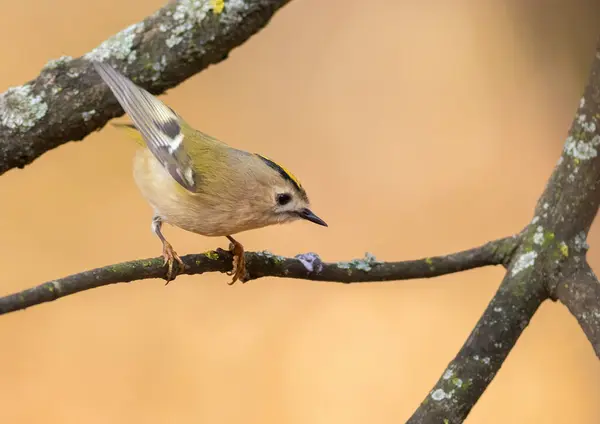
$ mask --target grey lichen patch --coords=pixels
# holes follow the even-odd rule
[[[62,283],[58,280],[54,280],[49,283],[49,291],[50,291],[57,294],[61,292],[62,288]]]
[[[480,362],[485,364],[488,365],[491,363],[491,359],[488,357],[483,357],[483,358],[476,354],[476,355],[473,356],[473,359]]]
[[[175,9],[171,14],[172,22],[168,23],[162,23],[159,29],[163,32],[171,32],[165,42],[167,47],[171,48],[182,42],[184,38],[193,28],[204,20],[213,7],[213,2],[208,0],[182,0],[175,5]]]
[[[44,69],[55,69],[65,65],[74,59],[70,56],[62,55],[64,56],[59,57],[59,58],[48,61],[44,67]]]
[[[83,56],[89,60],[103,61],[109,58],[114,58],[122,60],[128,59],[126,60],[131,64],[136,58],[136,53],[133,49],[133,47],[136,35],[140,33],[144,30],[144,23],[140,22],[132,25],[111,37],[87,54]]]
[[[580,316],[583,320],[588,321],[592,320],[596,321],[600,319],[600,311],[598,310],[591,310],[588,312],[584,312],[580,314]]]
[[[322,271],[323,267],[322,261],[320,257],[317,253],[309,252],[308,253],[296,255],[295,258],[299,260],[308,272],[316,271],[317,273]]]
[[[370,271],[372,268],[372,266],[380,263],[372,253],[366,252],[364,257],[362,260],[358,260],[356,263],[356,268],[360,270],[366,271]]]
[[[533,238],[533,243],[541,246],[544,242],[544,230],[542,226],[537,226],[536,232],[534,233]]]
[[[96,111],[94,110],[89,110],[91,111],[86,111],[82,112],[82,117],[85,122],[86,122],[92,119],[92,118],[96,113]]]
[[[600,135],[595,135],[590,141],[578,140],[574,139],[571,135],[567,139],[564,149],[565,154],[574,158],[578,160],[588,160],[596,157],[598,153],[597,150],[598,145],[600,145]]]
[[[431,398],[435,401],[442,401],[446,399],[451,399],[453,395],[453,391],[447,392],[440,388],[438,388],[431,393]]]
[[[596,129],[596,123],[594,118],[593,118],[589,120],[585,114],[581,114],[577,117],[577,121],[580,126],[582,131],[584,131],[588,133],[594,133]]]
[[[451,364],[445,371],[439,384],[441,387],[438,388],[430,393],[431,397],[434,401],[452,400],[454,403],[459,401],[462,393],[470,388],[473,382],[472,378],[461,378],[457,373],[455,366]],[[474,359],[479,361],[479,356],[475,355]]]
[[[221,21],[227,24],[235,24],[239,23],[242,19],[242,12],[246,10],[248,6],[245,0],[229,0],[225,2],[225,9],[226,13],[222,14]]]
[[[152,76],[150,80],[155,81],[159,80],[162,73],[165,70],[167,66],[167,60],[165,55],[162,55],[160,61],[158,61],[154,63],[153,62],[151,66],[152,70],[155,72]]]
[[[580,161],[592,159],[598,155],[597,148],[600,143],[600,135],[596,134],[597,128],[596,116],[589,117],[584,113],[582,113],[577,116],[575,127],[565,142],[564,151],[565,155],[569,156],[575,159],[577,165],[579,160]],[[582,98],[583,104],[585,104],[585,100]]]
[[[226,3],[226,8],[228,12],[238,12],[246,9],[247,5],[245,0],[228,0],[224,3]]]
[[[546,230],[544,230],[542,226],[538,226],[534,234],[533,239],[533,243],[543,247],[547,247],[554,242],[555,236],[554,232]]]
[[[77,78],[82,74],[76,69],[69,69],[67,73],[67,76],[70,78]]]
[[[461,378],[456,377],[451,380],[454,385],[458,388],[462,388],[463,384],[463,382]]]
[[[435,390],[431,392],[431,398],[435,401],[452,400],[455,396],[455,394],[460,393],[461,390],[466,389],[472,384],[469,382],[465,383],[462,379],[457,376],[452,368],[448,368],[444,373],[443,378],[442,387]]]
[[[582,161],[594,158],[598,155],[597,147],[600,145],[600,135],[597,134],[598,125],[596,116],[589,116],[581,110],[585,105],[585,98],[580,99],[580,112],[577,117],[571,133],[565,142],[564,151],[565,155],[573,158],[576,166]],[[574,180],[573,176],[570,180]]]
[[[589,250],[589,246],[586,239],[586,232],[582,231],[575,235],[574,240],[574,249],[579,253]]]
[[[286,258],[282,256],[278,255],[276,255],[267,250],[263,250],[262,252],[257,252],[256,255],[263,258],[268,260],[276,264],[282,264],[285,260]]]
[[[24,86],[12,87],[10,88],[0,96],[0,121],[5,127],[22,132],[24,132],[35,126],[37,122],[45,116],[48,110],[48,105],[43,100],[42,94],[37,95],[33,93],[31,85],[22,85]]]
[[[531,251],[520,255],[517,259],[512,269],[511,274],[513,277],[528,268],[533,266],[538,255],[537,251]]]
[[[168,48],[172,48],[182,43],[185,39],[190,37],[190,33],[208,17],[214,15],[224,24],[238,24],[243,18],[243,11],[247,10],[248,6],[245,0],[182,0],[177,3],[173,12],[167,12],[167,16],[172,18],[171,22],[164,22],[160,24],[159,29],[161,32],[170,33],[165,42]]]
[[[353,269],[359,270],[367,272],[371,271],[373,266],[380,263],[372,253],[366,252],[364,258],[360,259],[354,259],[348,262],[338,262],[337,266],[342,269],[346,269],[350,271]]]

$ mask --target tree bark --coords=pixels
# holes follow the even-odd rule
[[[247,275],[244,281],[265,277],[280,277],[346,283],[376,282],[422,278],[429,278],[490,265],[503,265],[509,260],[519,240],[516,236],[490,242],[476,248],[448,255],[401,262],[379,262],[371,255],[367,253],[364,258],[346,262],[326,263],[315,253],[300,254],[293,258],[287,258],[267,252],[246,252]],[[86,290],[116,283],[155,278],[166,278],[167,269],[164,265],[162,257],[150,259],[132,261],[91,270],[48,282],[26,290],[0,298],[0,315],[33,306]],[[192,275],[210,272],[226,272],[232,269],[232,254],[220,249],[202,254],[182,256],[186,268],[182,274]]]

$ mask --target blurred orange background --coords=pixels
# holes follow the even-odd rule
[[[315,250],[327,261],[348,260],[372,251],[380,260],[409,259],[464,249],[518,231],[531,219],[533,208],[558,158],[593,57],[600,6],[588,1],[529,2],[498,0],[413,1],[295,0],[279,12],[265,30],[234,51],[226,61],[208,69],[161,97],[195,126],[237,147],[266,154],[293,170],[308,190],[315,211],[331,225],[327,230],[304,222],[249,232],[238,237],[249,251],[267,249],[285,256]],[[101,288],[0,317],[0,421],[8,423],[366,423],[403,423],[420,403],[466,339],[504,275],[502,268],[488,268],[434,279],[348,286],[286,279],[265,279],[229,287],[223,274],[181,277],[167,287],[159,279]],[[1,292],[7,294],[52,279],[110,263],[160,255],[160,243],[150,231],[151,211],[134,186],[130,168],[135,146],[109,126],[80,143],[70,143],[48,153],[23,170],[12,170],[0,178]],[[600,421],[600,365],[576,322],[561,304],[545,303],[470,416],[468,423],[595,423]],[[163,0],[127,1],[26,0],[0,3],[0,91],[34,78],[47,61],[65,54],[79,57],[113,34],[163,6]],[[226,246],[226,239],[210,239],[167,227],[166,234],[181,255]],[[590,237],[592,265],[599,269],[597,224]]]

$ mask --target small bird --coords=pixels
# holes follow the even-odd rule
[[[134,179],[141,193],[153,208],[152,230],[162,242],[164,263],[167,267],[167,283],[173,279],[174,262],[178,263],[179,273],[185,269],[184,263],[161,232],[162,223],[167,223],[185,230],[205,236],[225,236],[231,242],[230,249],[234,257],[230,284],[243,279],[246,273],[243,246],[231,236],[244,231],[302,219],[327,227],[326,223],[311,211],[308,196],[297,178],[285,168],[265,156],[236,149],[188,125],[185,120],[157,98],[105,63],[93,61],[93,65],[134,124],[112,124],[128,133],[141,146],[134,157]]]

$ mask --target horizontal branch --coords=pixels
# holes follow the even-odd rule
[[[267,24],[275,12],[291,0],[227,0],[223,2],[178,0],[172,1],[152,15],[115,35],[87,54],[76,59],[66,56],[48,63],[37,78],[19,87],[12,87],[0,95],[0,175],[13,168],[21,168],[30,163],[47,151],[70,141],[80,140],[92,132],[101,128],[112,118],[123,115],[124,111],[90,64],[91,59],[113,63],[135,82],[154,94],[159,94],[175,86],[204,69],[225,59],[230,51],[241,44]]]
[[[584,262],[574,274],[569,278],[565,278],[558,283],[554,292],[556,296],[569,310],[576,318],[593,347],[598,358],[600,359],[600,282],[587,263]]]
[[[358,259],[347,262],[324,263],[316,253],[301,254],[293,258],[282,257],[268,252],[246,252],[247,281],[263,277],[277,277],[346,283],[374,282],[434,277],[490,265],[505,265],[518,245],[519,238],[515,236],[496,240],[475,248],[447,255],[400,262],[380,262],[368,253],[364,259]],[[86,290],[116,283],[121,283],[154,278],[166,279],[166,271],[162,257],[121,263],[91,270],[48,282],[26,290],[0,298],[0,314],[19,310]],[[186,266],[184,273],[188,275],[202,274],[208,272],[226,272],[232,269],[232,257],[230,252],[219,249],[202,254],[185,255],[182,259]]]

